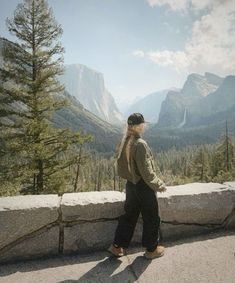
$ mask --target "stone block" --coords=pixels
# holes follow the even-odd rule
[[[110,221],[90,222],[80,223],[73,225],[69,227],[64,227],[64,253],[79,252],[84,253],[82,252],[97,250],[102,249],[106,249],[113,242],[115,230],[117,226],[117,220],[112,220]]]
[[[59,225],[54,225],[56,226],[47,227],[40,230],[35,233],[33,233],[6,247],[0,251],[0,262],[2,263],[19,260],[37,258],[50,255],[54,255],[58,254],[59,238]]]
[[[233,199],[235,194],[235,189],[229,188],[225,185],[214,183],[193,183],[184,185],[168,187],[168,191],[162,194],[158,193],[159,206],[161,218],[163,221],[170,222],[175,222],[183,224],[221,224],[232,211],[234,207]]]
[[[71,193],[67,193],[63,195],[61,205],[62,217],[63,221],[70,221],[87,220],[87,221],[99,219],[112,219],[116,218],[121,215],[124,211],[123,209],[125,197],[125,193],[120,192],[116,191],[102,191],[100,192],[89,192]]]
[[[18,196],[6,197],[0,197],[0,250],[5,246],[35,231],[40,229],[45,226],[56,221],[58,219],[58,215],[59,202],[60,198],[56,195],[53,194],[49,195],[22,195]]]

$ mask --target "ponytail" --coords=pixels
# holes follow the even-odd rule
[[[135,139],[134,135],[132,135],[136,133],[133,126],[127,124],[125,128],[124,127],[123,135],[121,140],[118,144],[116,148],[115,160],[114,162],[116,169],[117,167],[117,161],[120,157],[122,153],[125,142],[127,141],[126,147],[125,148],[125,152],[128,165],[129,172],[130,170],[130,148],[132,144]]]

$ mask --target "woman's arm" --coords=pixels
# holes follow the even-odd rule
[[[135,158],[138,169],[143,179],[149,186],[151,188],[155,191],[165,191],[165,185],[163,181],[158,177],[154,169],[153,160],[151,155],[151,151],[147,143],[142,143],[142,142],[137,144],[137,147],[135,153]]]

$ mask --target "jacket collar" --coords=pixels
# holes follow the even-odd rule
[[[131,132],[131,134],[130,132],[128,136],[134,136],[136,138],[140,138],[141,136],[139,133],[135,132]]]
[[[136,138],[140,138],[142,136],[138,133],[136,133],[134,135]]]

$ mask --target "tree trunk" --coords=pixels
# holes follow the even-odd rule
[[[38,192],[42,192],[43,190],[43,162],[40,158],[37,162],[38,162],[38,168],[39,172],[37,176],[37,190]]]
[[[74,189],[75,192],[78,191],[78,182],[80,170],[80,165],[82,153],[82,146],[81,144],[79,151],[79,156],[77,165],[76,176],[75,180]]]

